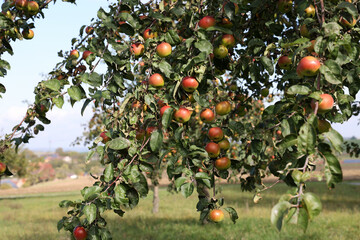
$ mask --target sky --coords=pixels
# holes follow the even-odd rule
[[[71,39],[77,36],[82,25],[87,25],[91,23],[91,19],[96,17],[96,13],[100,7],[106,8],[108,1],[104,0],[77,0],[77,5],[66,3],[59,1],[54,5],[51,3],[49,9],[45,10],[45,19],[37,19],[34,31],[36,36],[31,40],[16,41],[12,46],[14,51],[14,56],[6,55],[2,56],[11,64],[11,70],[8,71],[8,75],[0,80],[6,87],[7,91],[0,100],[0,136],[10,133],[13,126],[19,123],[25,114],[28,104],[34,102],[34,96],[33,91],[38,82],[44,79],[43,76],[53,69],[57,62],[63,60],[57,56],[57,52],[61,50],[65,51],[71,49]],[[84,112],[84,116],[81,116],[80,111],[83,103],[76,103],[73,109],[69,103],[65,103],[63,109],[54,108],[47,116],[53,122],[45,127],[45,131],[39,133],[34,139],[30,139],[30,143],[23,146],[35,151],[45,151],[54,150],[60,147],[66,150],[85,151],[88,149],[82,146],[72,147],[70,145],[77,137],[82,135],[83,131],[82,125],[86,123],[92,116],[92,112],[90,107]],[[333,128],[340,132],[343,136],[348,138],[354,136],[360,139],[360,133],[359,118],[354,117],[344,124],[332,124]],[[360,93],[356,98],[360,101]]]

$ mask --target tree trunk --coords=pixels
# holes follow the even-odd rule
[[[209,200],[207,201],[210,201],[210,195],[209,188],[207,188],[207,187],[203,185],[199,186],[198,184],[197,188],[199,201],[201,198],[205,198]],[[203,225],[208,223],[207,217],[206,219],[205,217],[202,221],[202,223]]]
[[[158,185],[154,185],[153,190],[153,207],[152,212],[155,214],[159,212],[159,187]]]

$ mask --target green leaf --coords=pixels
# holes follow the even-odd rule
[[[298,170],[293,170],[292,174],[291,175],[293,179],[295,182],[295,183],[300,184],[298,183],[302,182],[302,177],[303,173]]]
[[[309,218],[307,211],[303,208],[299,208],[299,210],[296,208],[291,208],[288,215],[288,223],[297,225],[305,232],[308,226]]]
[[[332,84],[341,84],[341,79],[340,79],[333,74],[329,68],[325,65],[321,65],[320,70],[320,71],[324,76],[326,81]]]
[[[172,73],[172,68],[170,64],[164,60],[162,60],[159,64],[159,68],[162,73],[164,73],[167,78],[169,78],[171,73]]]
[[[335,150],[341,153],[343,152],[343,142],[344,142],[343,138],[337,131],[332,128],[329,128],[331,129],[327,132],[323,133],[323,135],[327,138],[328,138]]]
[[[302,95],[306,95],[310,93],[311,91],[312,90],[308,87],[303,85],[294,85],[292,86],[288,89],[287,94],[293,95],[297,94]]]
[[[134,187],[138,193],[139,193],[140,197],[146,197],[148,193],[149,190],[148,187],[147,181],[143,174],[140,173],[139,176],[139,181],[133,184]]]
[[[320,200],[318,196],[312,193],[308,192],[303,195],[303,200],[305,204],[306,209],[309,215],[309,218],[312,219],[316,216],[319,215],[322,209],[322,205]]]
[[[129,140],[127,139],[122,137],[118,137],[118,138],[112,140],[108,143],[108,147],[111,149],[116,150],[120,150],[129,148],[131,144]]]
[[[157,152],[160,148],[162,146],[163,140],[163,135],[161,131],[159,130],[155,130],[157,131],[152,132],[150,142],[150,147],[153,152]]]
[[[315,130],[311,124],[307,122],[300,128],[298,139],[298,147],[301,152],[305,154],[308,153],[313,153],[316,143],[316,134]]]
[[[127,189],[124,185],[120,184],[119,184],[115,186],[114,191],[114,198],[115,202],[119,203],[124,205],[129,203],[129,200],[126,195]]]
[[[111,163],[109,164],[108,164],[104,171],[104,178],[105,182],[109,182],[113,179],[114,175],[114,171],[113,164]]]
[[[173,118],[173,108],[169,108],[167,109],[166,109],[162,117],[162,125],[164,129],[167,129],[170,125]]]
[[[203,172],[199,172],[195,174],[195,178],[198,179],[211,179],[211,178],[207,173]]]
[[[59,91],[61,86],[61,84],[59,80],[57,79],[51,79],[43,82],[46,88],[48,88],[54,91]]]
[[[52,99],[53,103],[59,108],[61,109],[64,103],[64,99],[63,96],[59,96],[57,97]]]
[[[83,210],[84,213],[90,225],[96,218],[97,214],[97,209],[96,205],[92,203],[93,204],[87,205],[85,206]]]
[[[344,1],[344,2],[339,3],[337,7],[337,9],[340,9],[345,10],[355,18],[357,18],[358,15],[358,11],[354,4],[347,2]]]
[[[102,75],[97,74],[99,73],[94,72],[90,74],[89,79],[89,83],[93,86],[98,87],[102,85]]]
[[[93,200],[94,199],[98,196],[102,189],[102,187],[98,186],[93,186],[91,187],[85,187],[81,192],[81,193],[84,198],[84,200],[89,201]]]
[[[229,213],[230,217],[234,224],[235,224],[237,219],[239,218],[237,213],[235,209],[231,207],[227,207],[223,209],[225,210]]]
[[[194,189],[194,185],[191,183],[186,183],[181,186],[181,191],[182,195],[186,198],[190,196],[191,196],[192,192],[193,194]]]
[[[269,75],[273,75],[274,73],[274,65],[272,61],[272,60],[265,56],[262,56],[260,59],[260,60],[262,64],[265,68],[268,71]]]
[[[74,205],[73,201],[68,200],[64,200],[60,202],[59,205],[60,208],[66,208],[74,206]]]
[[[340,30],[341,32],[342,28],[337,22],[332,22],[328,23],[324,23],[323,25],[325,36],[326,37],[328,37],[334,35],[340,35]]]
[[[200,40],[199,42],[195,42],[194,46],[202,52],[205,52],[206,54],[207,55],[213,52],[213,47],[211,43],[212,42],[210,42],[206,40]]]
[[[283,224],[283,220],[289,209],[290,209],[291,205],[289,202],[285,201],[277,203],[272,209],[271,212],[271,223],[276,226],[276,227],[280,232]]]
[[[176,179],[175,182],[175,186],[177,189],[177,191],[179,191],[181,186],[187,181],[187,178],[185,177],[180,177]]]
[[[224,27],[217,26],[214,26],[207,28],[206,31],[218,31],[228,34],[233,34],[233,32],[231,30]]]
[[[69,95],[72,99],[76,101],[80,101],[82,98],[82,92],[80,88],[76,86],[71,86],[73,87],[70,87],[67,91]]]
[[[323,152],[322,155],[325,161],[325,170],[324,172],[327,184],[329,188],[334,188],[336,183],[338,183],[342,181],[343,177],[341,166],[337,158],[332,153],[328,152]]]
[[[91,99],[87,98],[89,99],[86,99],[82,107],[81,112],[82,117],[83,115],[83,114],[86,108],[91,101]]]

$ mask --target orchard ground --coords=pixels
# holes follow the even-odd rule
[[[324,182],[309,182],[308,190],[319,195],[323,204],[323,212],[315,218],[305,234],[294,226],[288,226],[280,235],[270,222],[270,212],[272,207],[278,200],[279,195],[286,192],[289,188],[283,184],[279,184],[263,193],[263,198],[258,205],[252,202],[252,193],[242,192],[239,185],[221,185],[222,191],[216,195],[225,197],[225,205],[233,205],[238,212],[239,218],[235,226],[230,220],[227,214],[223,223],[202,225],[198,222],[199,215],[195,208],[197,200],[196,193],[187,200],[179,194],[174,194],[167,192],[165,186],[160,189],[160,212],[154,216],[151,212],[152,208],[152,193],[133,210],[127,210],[123,219],[112,213],[106,213],[110,230],[113,234],[114,239],[225,239],[337,239],[356,240],[360,235],[360,163],[343,164],[344,179],[358,179],[351,181],[347,180],[337,186],[332,190],[328,190]],[[62,230],[59,234],[55,226],[67,210],[58,207],[58,203],[63,199],[75,200],[80,198],[79,190],[84,186],[89,184],[92,180],[84,177],[77,180],[62,180],[39,184],[22,190],[0,190],[0,213],[1,239],[5,240],[24,239],[28,240],[63,239],[70,239],[68,233]]]

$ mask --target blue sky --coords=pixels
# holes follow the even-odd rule
[[[28,104],[23,101],[33,102],[34,98],[33,91],[38,82],[44,79],[43,75],[47,74],[61,59],[57,56],[57,52],[61,50],[65,51],[71,49],[71,38],[78,36],[79,30],[82,25],[88,25],[96,15],[97,11],[101,6],[105,8],[109,2],[105,0],[77,0],[77,5],[57,1],[55,5],[51,4],[49,9],[45,10],[45,19],[37,19],[35,31],[35,37],[31,40],[17,41],[13,46],[15,54],[12,56],[6,55],[2,56],[11,63],[11,69],[6,77],[0,80],[6,86],[7,91],[0,100],[0,135],[2,136],[11,131],[12,127],[20,122],[24,115]],[[66,149],[79,150],[83,151],[87,149],[83,147],[78,147],[74,148],[70,147],[70,143],[74,141],[76,137],[82,135],[83,129],[81,125],[86,123],[90,118],[92,114],[91,107],[86,110],[83,118],[80,114],[81,103],[76,103],[73,109],[69,104],[64,104],[63,109],[54,108],[49,114],[49,119],[53,122],[46,127],[44,132],[39,133],[35,139],[31,139],[29,144],[24,147],[34,150],[53,150],[59,147]],[[331,125],[345,137],[350,137],[355,136],[360,138],[360,128],[358,125],[359,118],[353,118],[343,125],[337,124]],[[360,100],[360,94],[356,98]]]

